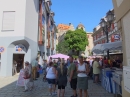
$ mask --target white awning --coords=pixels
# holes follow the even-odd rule
[[[96,53],[97,54],[103,53],[104,51],[111,50],[122,50],[122,41],[116,41],[118,42],[114,42],[102,44],[97,44],[97,45],[93,47],[92,52]]]

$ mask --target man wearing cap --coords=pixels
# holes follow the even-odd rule
[[[34,61],[33,59],[31,66],[32,64],[32,75],[34,80],[38,80],[36,78],[36,74],[38,66],[38,59],[37,57]]]

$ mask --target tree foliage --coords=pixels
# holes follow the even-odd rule
[[[81,51],[85,51],[86,47],[87,44],[88,46],[88,39],[85,31],[81,29],[77,29],[74,31],[69,31],[67,32],[65,37],[65,41],[68,45],[68,49],[70,50],[79,51],[77,52]]]
[[[66,41],[62,41],[61,43],[60,41],[56,47],[56,51],[58,51],[58,53],[67,54],[68,54],[69,49],[68,48],[68,43]]]

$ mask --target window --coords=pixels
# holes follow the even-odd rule
[[[15,11],[4,11],[3,14],[3,20],[2,27],[2,31],[14,31],[15,21]]]

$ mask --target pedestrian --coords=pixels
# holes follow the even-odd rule
[[[89,66],[89,64],[84,63],[83,58],[82,56],[79,56],[79,63],[77,67],[77,71],[78,75],[76,76],[78,76],[77,81],[77,86],[79,90],[79,97],[82,97],[82,92],[84,92],[84,97],[88,97],[87,88],[88,90],[88,75],[90,71]]]
[[[49,95],[55,95],[56,94],[56,90],[55,92],[56,89],[55,87],[56,79],[56,70],[53,65],[53,62],[50,62],[49,65],[46,70],[46,76],[49,86]]]
[[[56,60],[53,60],[53,66],[57,72],[57,67],[58,69],[57,65]],[[55,83],[55,90],[57,87],[57,80]],[[55,93],[56,95],[56,92]]]
[[[37,80],[36,77],[38,65],[38,56],[34,61],[33,59],[31,66],[32,64],[32,70],[33,80]]]
[[[52,62],[52,57],[50,57],[49,62],[49,63]]]
[[[70,83],[70,85],[73,91],[73,95],[70,97],[77,97],[77,90],[76,92],[77,84],[77,75],[76,66],[73,62],[73,57],[71,55],[69,58],[70,63],[70,67],[69,65],[68,71],[69,79],[68,79]]]
[[[57,69],[56,74],[58,85],[58,97],[60,97],[61,92],[62,93],[62,97],[64,97],[65,92],[65,88],[67,84],[67,67],[66,67],[64,62],[61,62],[59,67]]]
[[[98,58],[95,58],[95,60],[93,64],[93,69],[94,79],[94,83],[98,83],[99,81],[100,68],[100,65],[98,61]]]
[[[66,67],[69,68],[70,64],[69,58],[68,58],[66,63]]]
[[[48,65],[47,62],[47,60],[42,60],[44,61],[43,64],[43,81],[46,81],[46,69]]]
[[[57,65],[59,66],[61,62],[61,58],[58,58]]]
[[[27,92],[29,88],[29,83],[31,76],[31,69],[29,65],[29,62],[26,61],[25,64],[24,75],[23,79],[24,77],[24,82],[25,88],[24,92]]]
[[[17,63],[14,59],[13,61],[13,73],[14,75],[17,74]]]

